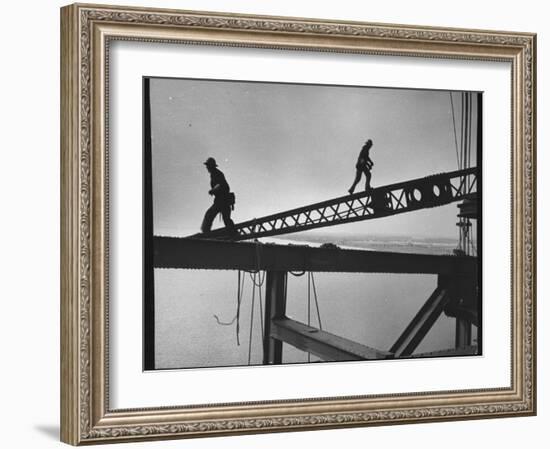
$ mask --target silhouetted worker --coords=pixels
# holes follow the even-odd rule
[[[225,226],[230,229],[234,229],[234,223],[231,219],[231,210],[234,204],[234,194],[230,192],[230,188],[223,173],[217,168],[217,164],[214,158],[210,157],[204,163],[210,175],[210,184],[211,188],[208,193],[214,196],[214,203],[206,212],[201,227],[201,231],[205,233],[210,231],[214,220],[218,213],[221,213]]]
[[[356,186],[360,181],[362,174],[365,174],[366,181],[365,184],[365,191],[371,190],[370,180],[371,182],[371,170],[373,166],[373,162],[370,158],[369,151],[373,144],[371,139],[368,139],[363,146],[360,152],[356,165],[356,175],[354,181],[348,192],[353,195]]]

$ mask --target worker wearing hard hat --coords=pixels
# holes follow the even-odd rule
[[[210,157],[203,163],[210,174],[210,184],[211,188],[208,193],[214,197],[214,202],[210,208],[206,211],[201,227],[201,231],[205,233],[210,231],[214,220],[218,213],[221,213],[224,223],[227,228],[233,229],[235,225],[231,218],[231,211],[235,203],[235,195],[232,193],[223,173],[217,168],[218,166],[214,158]]]
[[[368,139],[363,146],[360,152],[356,165],[356,173],[354,181],[348,192],[353,195],[355,189],[360,180],[363,173],[366,179],[365,186],[365,191],[371,190],[370,180],[371,182],[371,170],[374,164],[370,157],[369,151],[373,144],[372,139]]]

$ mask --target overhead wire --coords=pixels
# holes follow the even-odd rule
[[[472,134],[472,101],[471,93],[469,92],[465,95],[467,95],[467,100],[468,108],[467,112],[468,116],[467,125],[467,134],[468,138],[467,145],[467,157],[466,161],[465,168],[469,168],[471,165]],[[471,222],[469,218],[466,218],[465,221],[467,224],[467,234],[468,246],[467,255],[473,255],[473,246],[471,236]]]
[[[472,118],[473,118],[472,114],[473,110],[472,95],[473,94],[469,93],[469,135],[468,156],[468,168],[471,167],[472,161],[471,162],[472,156],[472,145],[473,131],[472,133],[473,127],[473,122]]]
[[[464,94],[462,91],[461,96],[461,118],[460,129],[461,131],[460,136],[460,140],[459,167],[457,168],[462,169],[463,165],[464,143],[464,102],[465,102],[464,98]]]
[[[459,152],[458,145],[455,116],[454,106],[452,93],[450,90],[449,94],[450,98],[452,115],[453,129],[454,138],[455,144],[455,148],[458,168],[460,168]]]

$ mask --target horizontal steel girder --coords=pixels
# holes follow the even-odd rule
[[[391,357],[392,353],[375,349],[299,322],[288,318],[272,320],[270,337],[283,341],[299,349],[317,356],[326,361],[342,361],[361,360],[384,359]]]
[[[480,355],[479,349],[477,345],[470,345],[465,347],[457,348],[452,348],[421,353],[411,354],[410,357],[413,358],[425,358],[442,357],[459,356],[463,356]]]
[[[441,206],[467,198],[473,198],[477,193],[477,167],[429,176],[376,188],[369,191],[340,197],[259,218],[255,218],[235,225],[235,229],[230,234],[225,227],[205,234],[198,234],[192,237],[235,240],[242,240],[283,234],[382,217],[428,208]]]
[[[399,273],[465,275],[477,276],[477,259],[470,256],[412,254],[333,248],[324,248],[296,245],[284,245],[169,237],[158,237],[154,239],[154,268],[238,270],[305,271],[324,272]]]

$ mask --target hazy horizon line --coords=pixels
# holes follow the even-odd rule
[[[272,237],[288,240],[306,240],[309,238],[342,238],[355,239],[359,238],[402,239],[435,240],[444,240],[449,241],[458,240],[458,229],[456,235],[434,235],[410,234],[390,233],[392,234],[364,232],[332,231],[327,232],[312,230],[278,235]],[[155,236],[178,237],[187,237],[199,232],[201,230],[192,228],[194,229],[185,229],[157,232],[154,233]],[[475,242],[475,234],[471,237]]]

